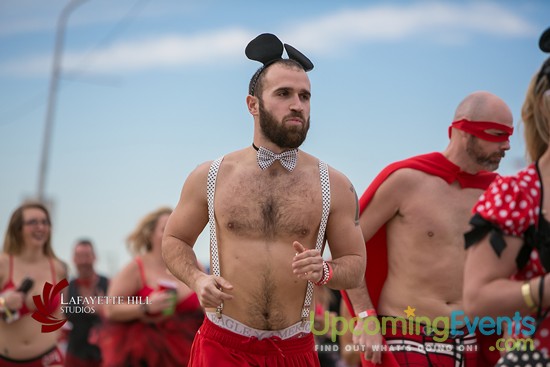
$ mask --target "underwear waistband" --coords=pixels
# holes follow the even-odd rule
[[[239,335],[246,337],[254,337],[260,340],[273,337],[279,338],[283,340],[301,336],[302,335],[311,333],[311,326],[310,322],[299,322],[284,329],[278,330],[263,330],[252,328],[228,316],[222,314],[220,319],[215,312],[206,312],[206,316],[211,322],[220,327]]]
[[[230,348],[256,354],[278,354],[282,352],[285,354],[298,353],[302,353],[315,350],[315,344],[313,334],[309,333],[303,336],[286,339],[282,339],[277,336],[273,336],[263,339],[259,339],[254,336],[249,337],[238,334],[215,324],[205,315],[205,319],[198,333],[205,338],[214,340],[219,343]]]

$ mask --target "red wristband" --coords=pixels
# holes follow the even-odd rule
[[[333,275],[333,270],[331,266],[327,261],[323,261],[323,271],[321,279],[317,282],[314,283],[315,285],[320,286],[327,284],[331,279]]]

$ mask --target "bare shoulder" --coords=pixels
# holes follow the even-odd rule
[[[202,163],[197,166],[189,175],[186,181],[186,185],[202,185],[205,189],[208,175],[211,168],[212,164],[215,160],[211,160]],[[239,151],[233,152],[223,156],[223,164],[219,167],[225,173],[233,168],[237,165],[242,163],[242,157],[244,149]]]
[[[0,253],[0,272],[1,272],[3,268],[7,268],[9,264],[9,255],[5,253]]]
[[[213,161],[208,161],[199,165],[192,171],[190,173],[184,183],[181,192],[180,204],[181,204],[190,200],[202,200],[206,201],[206,196],[207,178],[210,167]]]
[[[342,187],[349,188],[351,184],[351,182],[347,176],[345,174],[338,170],[330,166],[328,166],[329,173],[329,177],[331,182],[331,186],[338,187]]]
[[[257,166],[256,156],[248,153],[250,148],[246,148],[240,150],[234,151],[224,155],[222,164],[220,169],[224,175],[232,172],[237,168],[245,166]]]
[[[64,279],[68,278],[68,268],[69,268],[67,263],[63,261],[58,258],[54,258],[54,267],[56,274],[60,277],[57,279]]]
[[[124,266],[115,276],[111,278],[110,285],[110,289],[117,293],[125,292],[130,294],[138,291],[139,287],[142,286],[140,276],[138,265],[135,259]]]
[[[401,168],[390,174],[388,178],[380,186],[393,190],[398,190],[401,192],[407,191],[409,192],[414,190],[422,185],[428,180],[432,180],[436,177],[415,169],[409,168]]]
[[[352,185],[350,180],[344,174],[333,167],[327,164],[328,169],[331,191],[334,195],[334,191],[344,189],[348,191]],[[300,151],[300,159],[303,159],[305,163],[306,169],[312,173],[319,171],[319,165],[321,160],[307,153]]]
[[[331,201],[333,209],[337,205],[341,204],[345,206],[351,206],[355,207],[357,202],[357,194],[354,186],[349,178],[345,174],[338,170],[330,166],[328,168],[329,172],[329,176],[331,191],[331,195],[333,199]]]
[[[133,259],[122,268],[116,276],[117,277],[130,277],[135,278],[139,277],[139,268],[136,260],[134,259]]]
[[[207,176],[210,168],[213,162],[214,161],[207,161],[198,165],[189,175],[186,181],[187,182],[201,181],[206,179]]]
[[[9,267],[9,255],[4,253],[0,253],[0,287],[2,287],[6,281],[8,277]]]

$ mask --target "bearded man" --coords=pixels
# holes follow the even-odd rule
[[[366,243],[368,262],[363,286],[343,293],[351,314],[359,317],[353,342],[363,347],[363,366],[381,363],[385,366],[493,366],[498,358],[498,352],[491,352],[485,340],[466,330],[457,330],[458,334],[442,337],[432,332],[431,327],[448,329],[451,325],[427,325],[434,320],[450,320],[455,315],[463,314],[462,291],[465,258],[464,233],[468,231],[471,211],[478,198],[494,179],[496,170],[510,145],[509,138],[513,131],[513,116],[505,102],[489,92],[479,91],[469,95],[458,105],[449,132],[450,141],[445,151],[421,155],[388,165],[374,180],[360,199],[360,223]],[[376,330],[370,323],[378,323],[385,335],[364,330]]]
[[[283,46],[290,58],[282,59],[283,45],[276,36],[263,33],[249,43],[245,52],[249,58],[264,63],[251,79],[246,104],[254,120],[254,132],[251,146],[228,154],[216,161],[203,163],[191,173],[184,184],[179,201],[166,226],[163,242],[163,254],[170,271],[196,292],[207,313],[203,325],[195,337],[190,364],[195,367],[206,366],[319,366],[310,324],[309,313],[315,284],[338,289],[357,287],[362,280],[366,263],[364,242],[358,221],[358,202],[354,188],[347,178],[315,157],[298,149],[305,139],[310,125],[310,82],[306,72],[313,68],[311,61],[290,45]],[[212,275],[207,275],[198,267],[193,247],[197,238],[209,222]],[[325,261],[321,255],[326,239],[330,245],[331,261]]]

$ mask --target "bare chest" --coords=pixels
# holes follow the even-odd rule
[[[304,238],[312,235],[318,229],[322,208],[321,191],[319,177],[302,174],[290,175],[278,174],[244,175],[235,175],[229,179],[222,180],[216,187],[215,202],[215,213],[218,224],[223,230],[239,236],[252,237],[260,236],[267,239],[273,239],[290,236],[297,238]]]
[[[12,278],[13,281],[18,287],[21,282],[27,278],[33,279],[33,288],[31,288],[31,292],[39,293],[42,289],[44,282],[54,283],[54,280],[59,282],[59,275],[54,273],[55,271],[49,261],[37,264],[22,264],[15,261]]]
[[[428,181],[412,196],[406,200],[398,220],[409,234],[413,233],[418,241],[423,239],[444,243],[453,244],[457,242],[462,243],[463,235],[469,228],[469,220],[472,215],[472,209],[483,191],[478,189],[462,189],[457,184],[449,185],[441,180],[432,179]]]

